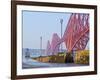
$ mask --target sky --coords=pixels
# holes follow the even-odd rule
[[[33,11],[22,11],[22,19],[23,25],[22,23],[23,29],[23,48],[39,49],[40,49],[40,37],[42,37],[42,45],[43,43],[42,48],[45,49],[46,49],[48,39],[51,43],[53,33],[57,33],[60,38],[61,36],[61,26],[60,19],[63,19],[63,23],[62,27],[63,25],[63,30],[62,30],[64,34],[64,32],[66,27],[71,14],[72,13],[57,12],[41,12],[37,11],[39,12]],[[63,43],[63,48],[65,48],[65,46]]]
[[[47,12],[41,11],[43,12],[37,11],[29,11],[23,10],[22,13],[22,29],[23,27],[22,31],[23,30],[22,34],[23,32],[22,36],[23,34],[23,39],[22,44],[23,42],[23,48],[36,49],[40,49],[40,37],[42,37],[42,49],[46,49],[48,40],[51,42],[53,34],[56,33],[57,33],[60,38],[61,36],[61,25],[60,20],[63,19],[63,26],[62,24],[63,30],[62,29],[63,33],[63,35],[67,26],[67,24],[71,15],[71,13],[63,12]],[[64,50],[65,49],[66,49],[64,42],[62,45]],[[86,47],[87,50],[89,47],[89,41]]]

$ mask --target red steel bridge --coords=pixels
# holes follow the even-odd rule
[[[89,40],[89,14],[74,13],[72,13],[70,17],[69,21],[66,27],[63,37],[60,39],[60,37],[56,34],[58,33],[54,33],[52,39],[51,44],[48,40],[46,51],[46,54],[50,55],[50,54],[54,55],[58,53],[56,52],[59,52],[60,44],[64,42],[66,47],[66,49],[68,52],[73,51],[80,50],[84,50]]]

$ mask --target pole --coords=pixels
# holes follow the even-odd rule
[[[62,27],[63,21],[63,19],[60,19],[61,27],[61,37],[62,39],[62,34],[63,34],[62,32],[63,28],[62,30],[63,25]],[[61,45],[61,52],[62,50],[62,43]]]
[[[41,56],[42,54],[42,35],[40,38],[40,46]]]

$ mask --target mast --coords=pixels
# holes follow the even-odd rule
[[[40,51],[42,57],[42,35],[40,38]]]
[[[62,38],[62,33],[63,35],[62,31],[63,33],[63,28],[62,23],[63,25],[63,19],[60,19],[61,27],[61,40]],[[61,44],[61,52],[62,50],[62,42]]]

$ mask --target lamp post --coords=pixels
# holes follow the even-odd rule
[[[63,32],[62,34],[63,27],[62,29],[63,25],[62,27],[63,23],[63,19],[60,19],[61,27],[61,39],[62,37]],[[61,45],[61,52],[62,50],[62,43]]]
[[[42,54],[42,35],[40,38],[40,46],[41,56]]]

